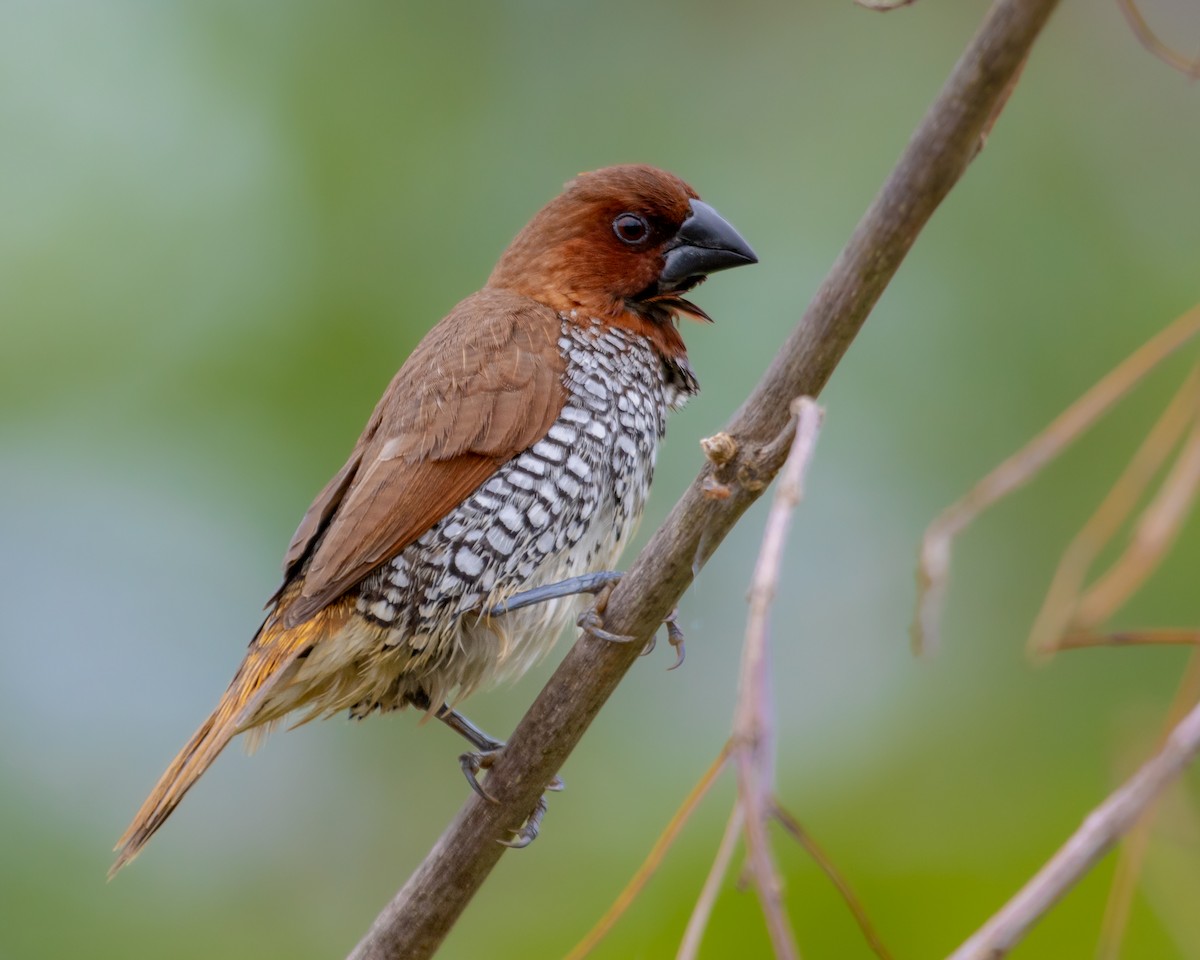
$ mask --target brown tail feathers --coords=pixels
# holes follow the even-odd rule
[[[272,612],[252,643],[234,678],[214,711],[193,735],[164,773],[115,847],[117,857],[109,872],[110,878],[135,857],[175,809],[185,794],[207,769],[234,736],[244,731],[279,719],[286,711],[275,712],[266,703],[267,695],[290,674],[301,653],[328,634],[333,621],[342,614],[337,605],[290,629],[282,627],[283,614],[287,596]]]

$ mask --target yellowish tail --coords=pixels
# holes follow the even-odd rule
[[[213,712],[194,734],[168,767],[115,847],[117,857],[109,872],[110,878],[133,859],[168,818],[190,788],[208,768],[233,737],[244,731],[279,719],[287,710],[272,710],[267,696],[292,674],[302,654],[345,622],[348,606],[336,604],[323,610],[311,619],[289,629],[282,626],[288,598],[287,594],[272,612],[252,643],[233,680]]]

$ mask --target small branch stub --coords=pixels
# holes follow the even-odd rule
[[[738,454],[738,443],[729,433],[721,432],[709,437],[701,439],[700,445],[707,459],[717,466],[722,466],[730,462]]]

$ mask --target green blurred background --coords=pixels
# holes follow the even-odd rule
[[[0,11],[0,958],[329,958],[345,954],[465,799],[453,734],[403,713],[359,725],[337,720],[275,737],[250,761],[236,748],[224,755],[134,867],[106,886],[109,849],[156,777],[223,690],[278,578],[278,560],[303,509],[346,454],[383,386],[419,337],[456,301],[480,286],[507,240],[573,173],[618,161],[652,161],[686,177],[757,247],[762,265],[715,278],[698,297],[717,325],[684,329],[705,392],[672,422],[642,541],[700,465],[697,440],[721,427],[777,349],[987,8],[982,1],[928,0],[887,16],[839,3],[294,2],[13,2]],[[1042,479],[972,530],[958,554],[942,656],[918,663],[907,652],[915,543],[935,513],[1200,294],[1200,94],[1136,45],[1114,5],[1073,1],[1057,14],[985,151],[926,231],[823,397],[828,417],[790,548],[774,631],[782,797],[850,877],[898,958],[942,956],[999,906],[1149,748],[1187,655],[1179,650],[1092,651],[1031,667],[1021,644],[1060,550],[1105,489],[1183,371],[1176,362]],[[759,508],[738,527],[682,604],[688,664],[668,675],[668,650],[640,662],[563,771],[569,790],[553,798],[541,841],[505,859],[444,947],[444,957],[556,957],[606,908],[728,734]],[[1177,802],[1156,834],[1125,957],[1200,957],[1200,829],[1194,807]],[[724,781],[598,957],[672,957],[732,799]],[[807,957],[869,957],[847,912],[807,857],[779,836],[789,906]],[[1036,929],[1018,957],[1090,957],[1112,867],[1111,858]],[[1119,621],[1126,626],[1198,624],[1195,532]],[[718,903],[704,957],[767,955],[756,900],[729,881]],[[512,687],[475,698],[468,715],[498,735],[511,729],[554,663]],[[1186,51],[1200,42],[1194,3],[1157,0],[1145,12]]]

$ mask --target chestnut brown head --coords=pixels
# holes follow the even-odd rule
[[[704,313],[679,297],[714,271],[758,261],[754,253],[735,229],[678,177],[648,165],[621,165],[579,175],[532,219],[507,249],[489,279],[489,286],[515,290],[559,310],[579,309],[592,317],[613,317],[629,312],[651,320],[666,320],[675,310],[703,317]]]

